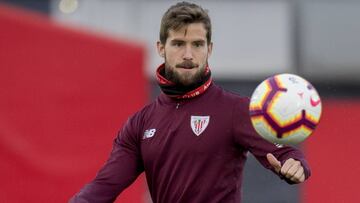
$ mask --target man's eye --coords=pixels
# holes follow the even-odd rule
[[[204,45],[201,43],[194,43],[195,48],[196,47],[200,47]]]
[[[179,47],[183,45],[182,44],[181,42],[176,42],[172,44],[174,45],[173,46]]]

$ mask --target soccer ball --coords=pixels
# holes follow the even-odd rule
[[[301,77],[293,74],[279,74],[268,78],[258,85],[251,97],[249,109],[251,121],[257,133],[265,139],[276,144],[290,144],[294,145],[303,141],[314,131],[320,120],[322,109],[321,101],[319,95],[313,86],[307,81]]]

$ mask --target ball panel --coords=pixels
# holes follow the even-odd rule
[[[311,135],[312,132],[313,131],[305,126],[301,126],[300,128],[295,131],[293,131],[291,135],[287,135],[287,136],[281,139],[278,140],[279,144],[292,144],[294,145],[302,142]]]
[[[273,77],[275,82],[276,82],[277,87],[280,89],[287,89],[287,85],[285,84],[283,79],[281,75],[276,75]]]
[[[294,129],[284,133],[282,138],[293,137],[295,137],[299,135],[300,134],[307,137],[307,136],[311,134],[313,130],[304,125],[302,125]]]
[[[309,96],[306,103],[305,102],[305,107],[307,110],[307,118],[312,121],[316,123],[318,123],[321,117],[322,107],[321,100],[318,94],[314,89],[309,95]]]
[[[259,135],[266,139],[273,137],[276,137],[277,133],[271,126],[263,116],[254,116],[250,118],[255,129]]]
[[[296,114],[292,116],[288,116],[284,117],[280,114],[272,112],[268,112],[269,117],[280,127],[278,128],[286,128],[288,126],[298,122],[302,119],[302,114],[300,113],[296,113]]]
[[[250,110],[261,110],[267,97],[268,97],[271,91],[271,88],[267,81],[265,81],[260,85],[258,86],[251,97],[250,106]]]
[[[310,112],[312,111],[307,111],[306,114],[305,119],[306,119],[315,124],[315,125],[319,123],[320,118],[319,115],[313,116],[315,115]]]
[[[301,109],[298,108],[290,103],[288,99],[285,98],[289,96],[288,93],[281,92],[277,92],[276,94],[270,103],[268,107],[266,112],[276,124],[280,127],[284,127],[301,119]]]

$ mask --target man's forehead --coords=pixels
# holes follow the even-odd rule
[[[193,23],[195,24],[191,24],[181,27],[181,28],[176,30],[170,29],[169,32],[168,39],[172,40],[176,39],[177,40],[194,39],[199,40],[206,40],[206,30],[203,24],[201,23]]]

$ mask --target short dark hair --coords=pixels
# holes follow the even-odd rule
[[[164,14],[161,21],[160,34],[160,43],[165,44],[169,34],[169,30],[175,30],[175,31],[180,29],[184,26],[188,25],[192,23],[203,23],[205,28],[207,32],[206,34],[207,42],[210,43],[211,41],[211,23],[210,18],[208,14],[208,11],[199,6],[199,5],[187,2],[183,1],[185,2],[180,2],[170,7]]]

